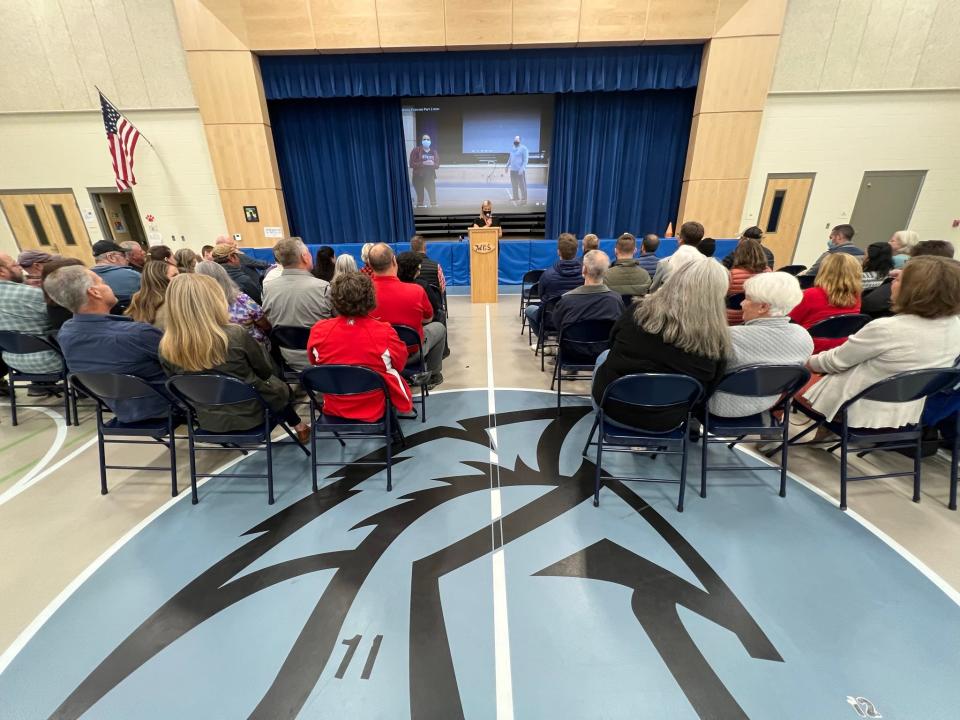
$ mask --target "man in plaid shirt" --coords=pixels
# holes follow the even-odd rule
[[[48,335],[52,333],[52,327],[48,318],[44,296],[40,289],[25,284],[22,270],[9,255],[0,252],[0,331],[16,331],[36,335]],[[8,365],[24,373],[52,373],[60,371],[62,366],[58,356],[51,351],[27,354],[3,353],[3,361]]]

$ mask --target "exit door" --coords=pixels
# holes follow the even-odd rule
[[[73,193],[67,192],[42,192],[0,194],[0,203],[20,250],[34,250],[79,259],[89,266],[93,264],[92,246]]]
[[[770,174],[767,178],[766,186],[757,223],[763,232],[763,244],[774,253],[775,268],[792,264],[814,180],[814,174]]]
[[[890,240],[891,235],[900,230],[909,229],[910,220],[926,174],[925,170],[915,171],[865,171],[850,222],[855,230],[855,241],[861,247],[866,248],[870,243]]]

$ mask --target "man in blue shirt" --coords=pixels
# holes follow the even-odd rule
[[[812,266],[802,273],[802,275],[816,275],[822,262],[828,255],[838,253],[850,254],[858,258],[862,258],[865,254],[863,250],[852,243],[855,232],[853,227],[848,224],[841,224],[833,228],[830,233],[827,245],[827,251],[822,254]]]
[[[102,240],[93,245],[93,252],[96,264],[92,269],[112,290],[118,306],[114,311],[119,313],[129,305],[133,295],[140,289],[141,275],[129,267],[127,257],[124,249],[112,241]]]
[[[512,188],[512,199],[515,204],[527,204],[527,193],[526,170],[529,158],[529,149],[521,143],[520,135],[514,137],[513,148],[510,152],[505,171],[509,168]]]
[[[129,317],[108,314],[117,302],[113,289],[99,275],[81,266],[72,266],[53,271],[44,282],[44,288],[54,301],[74,313],[74,317],[63,325],[57,338],[71,372],[121,373],[136,376],[146,381],[163,395],[166,376],[158,361],[158,346],[163,333],[152,325],[134,321]],[[121,422],[134,422],[167,416],[169,402],[157,398],[117,400],[111,408]]]

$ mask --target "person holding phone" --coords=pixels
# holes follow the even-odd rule
[[[498,238],[502,236],[501,222],[499,218],[493,216],[492,203],[490,200],[484,200],[481,206],[479,217],[475,219],[472,228],[494,227],[498,229]]]

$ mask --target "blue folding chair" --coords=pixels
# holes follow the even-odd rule
[[[873,319],[867,314],[842,314],[829,317],[814,324],[807,330],[812,338],[826,339],[833,339],[846,338],[856,333]]]
[[[923,422],[892,429],[851,428],[848,419],[849,408],[859,400],[889,403],[903,403],[921,400],[951,387],[960,380],[960,369],[941,368],[904,372],[875,383],[843,403],[838,412],[840,420],[830,419],[801,404],[796,404],[796,409],[813,420],[813,424],[789,440],[790,445],[807,445],[822,444],[830,441],[812,441],[801,444],[800,439],[822,426],[839,436],[840,440],[827,450],[831,452],[839,447],[841,451],[841,486],[840,509],[847,510],[847,483],[859,480],[913,476],[913,502],[920,502]],[[914,448],[914,467],[912,471],[884,473],[851,477],[848,473],[848,457],[850,452],[903,449]]]
[[[175,430],[183,421],[183,415],[170,399],[140,378],[129,374],[84,372],[71,374],[69,378],[71,385],[96,402],[97,435],[100,467],[101,495],[108,494],[107,469],[116,469],[170,472],[172,497],[178,495]],[[151,445],[157,443],[166,447],[169,453],[170,467],[118,465],[106,465],[105,447],[107,443]],[[168,406],[166,416],[135,422],[121,422],[116,416],[104,422],[104,411],[113,414],[112,407],[117,401],[158,400]]]
[[[539,316],[539,321],[540,331],[538,335],[535,356],[539,353],[541,360],[541,372],[545,372],[545,356],[544,351],[546,347],[556,347],[559,337],[559,331],[554,322],[553,315],[560,298],[557,297],[541,303],[541,310]]]
[[[192,504],[198,504],[197,477],[231,477],[266,478],[268,486],[268,504],[274,504],[273,461],[273,449],[272,430],[279,424],[294,442],[309,458],[310,452],[298,439],[290,427],[273,412],[264,398],[255,388],[234,377],[212,372],[172,376],[166,383],[168,392],[185,407],[188,433],[192,496]],[[247,450],[266,450],[266,473],[196,473],[196,442],[209,443],[220,447],[204,447],[204,451],[241,450],[245,455]],[[257,401],[263,409],[263,423],[248,430],[223,432],[204,430],[198,420],[198,408],[226,407]]]
[[[0,353],[21,354],[31,354],[41,352],[52,352],[56,354],[62,369],[52,373],[30,373],[22,372],[11,366],[8,371],[9,391],[12,425],[18,426],[18,407],[24,408],[48,407],[41,404],[25,404],[17,402],[16,389],[17,383],[50,383],[55,390],[63,393],[65,424],[70,425],[79,425],[75,396],[67,380],[68,370],[62,353],[58,345],[47,337],[13,331],[0,331]]]
[[[598,356],[610,347],[610,335],[615,322],[611,320],[584,320],[572,323],[561,329],[559,336],[556,363],[550,390],[556,383],[558,415],[561,410],[562,380],[589,380],[591,376],[585,376],[584,372],[592,374]]]
[[[306,369],[301,375],[301,383],[311,399],[311,466],[312,488],[315,493],[318,489],[317,466],[344,466],[343,462],[317,462],[316,441],[323,439],[336,439],[344,446],[344,439],[365,440],[380,438],[385,439],[387,490],[392,491],[392,466],[393,460],[392,445],[396,436],[405,448],[406,442],[391,402],[388,389],[382,377],[370,368],[345,365],[323,365]],[[370,392],[382,392],[385,400],[385,411],[383,417],[374,422],[364,422],[323,414],[321,395],[354,395]],[[383,465],[378,461],[357,461],[348,464],[363,465]]]
[[[520,306],[520,316],[522,320],[521,335],[523,334],[526,323],[525,310],[527,305],[539,299],[539,281],[544,272],[543,269],[525,271],[521,281]]]
[[[430,395],[428,386],[432,373],[427,369],[423,341],[417,331],[409,326],[399,325],[392,325],[401,341],[408,347],[417,346],[417,353],[408,359],[406,366],[401,370],[401,374],[411,386],[418,386],[420,391],[419,396],[413,399],[415,405],[419,404],[421,408],[420,416],[422,422],[426,423],[426,398]]]
[[[689,429],[692,412],[705,394],[702,385],[695,379],[686,375],[651,373],[626,375],[609,384],[605,390],[583,452],[584,457],[591,445],[597,445],[594,506],[599,506],[602,454],[605,447],[610,452],[677,455],[681,456],[680,480],[657,479],[642,477],[611,476],[611,479],[664,483],[680,483],[677,511],[683,512],[688,459]],[[616,408],[622,413],[636,413],[640,419],[645,411],[675,411],[682,418],[674,428],[664,431],[650,431],[637,426],[626,428],[611,424],[604,416],[612,408]],[[646,449],[635,450],[638,446]],[[596,433],[597,441],[592,441]]]
[[[779,268],[776,272],[783,272],[795,276],[799,275],[802,272],[807,269],[807,266],[800,264],[795,264],[793,265],[789,265]]]
[[[279,363],[284,381],[291,385],[299,382],[299,372],[288,365],[282,355],[281,349],[306,351],[311,328],[288,326],[277,326],[272,328],[270,335],[272,347],[277,350],[275,358]]]
[[[801,366],[789,365],[757,365],[740,368],[724,376],[713,390],[714,394],[722,392],[734,396],[751,398],[776,397],[776,401],[765,412],[743,417],[721,417],[709,413],[709,401],[703,415],[701,447],[701,497],[706,497],[708,471],[743,471],[743,466],[708,465],[708,452],[710,443],[724,443],[731,449],[747,436],[756,436],[763,440],[781,439],[780,478],[779,497],[785,497],[788,459],[789,417],[794,395],[806,384],[810,377],[810,372]],[[755,470],[778,470],[774,466]]]
[[[796,275],[801,290],[805,290],[814,287],[815,283],[816,275]]]

